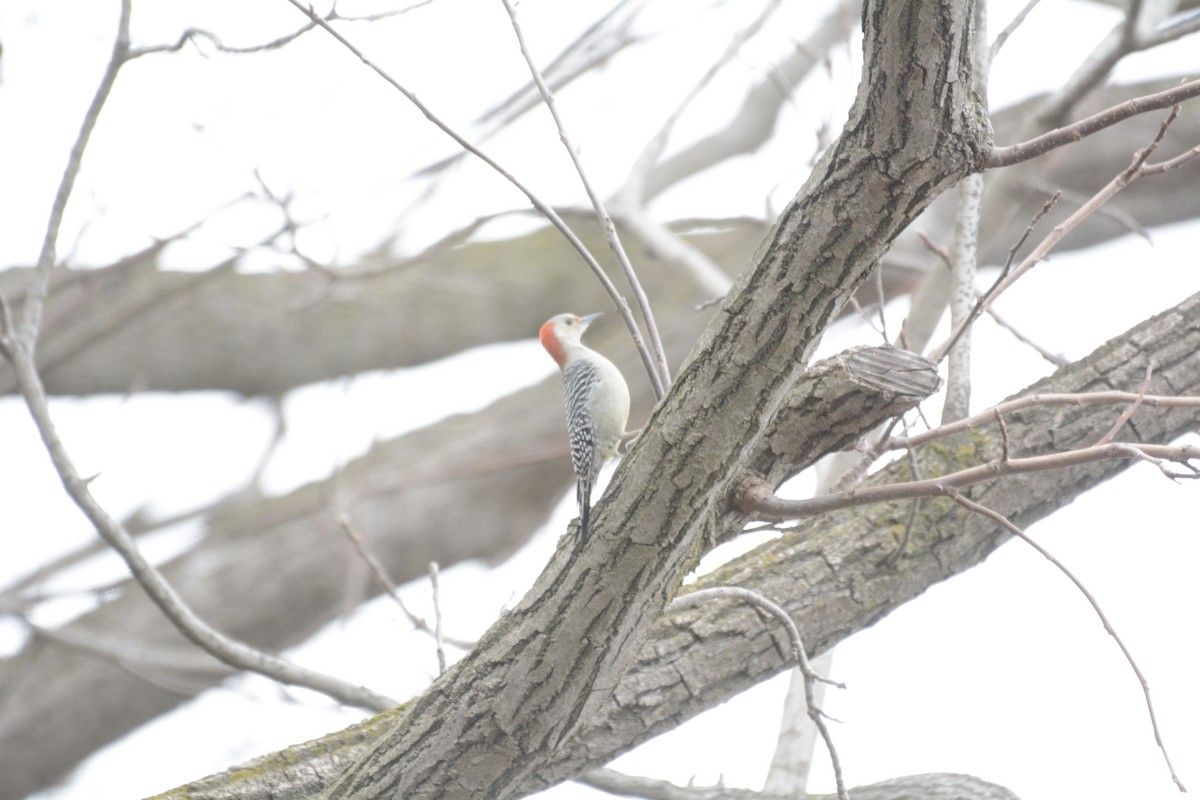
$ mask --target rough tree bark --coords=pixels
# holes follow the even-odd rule
[[[407,307],[411,314],[393,314],[407,289],[448,272],[445,261],[396,272],[399,289],[388,287],[388,277],[328,283],[315,275],[239,276],[228,269],[206,277],[158,272],[152,258],[121,273],[119,281],[105,287],[103,275],[74,276],[75,289],[62,295],[42,352],[52,358],[46,381],[57,393],[121,392],[140,385],[166,389],[225,388],[244,393],[276,395],[299,384],[359,370],[409,364],[475,344],[526,336],[521,315],[545,316],[541,310],[487,317],[495,296],[528,297],[510,282],[535,273],[541,297],[557,297],[555,308],[592,308],[571,292],[578,281],[557,281],[563,271],[538,269],[540,259],[482,257],[486,247],[467,246],[464,260],[483,259],[491,276],[497,262],[521,263],[527,269],[505,272],[471,316],[487,328],[455,328],[467,336],[456,342],[431,323],[423,326],[439,334],[396,348],[396,322],[433,307],[422,294]],[[187,699],[188,695],[153,687],[134,674],[52,641],[36,641],[20,656],[0,661],[0,685],[7,688],[0,724],[0,797],[20,797],[55,780],[102,743]],[[314,486],[287,498],[216,514],[209,528],[216,541],[183,559],[175,570],[189,597],[207,597],[207,616],[222,628],[269,648],[290,646],[336,614],[345,588],[330,578],[329,563],[300,558],[288,562],[289,586],[253,586],[267,591],[253,616],[221,609],[230,592],[186,577],[190,557],[200,564],[225,549],[220,563],[262,577],[250,548],[224,546],[272,532],[311,535],[334,524],[327,504],[333,487]],[[480,541],[485,557],[501,554],[543,519],[570,479],[561,470],[544,464],[519,470],[516,490],[531,515],[501,529],[495,543]],[[146,649],[175,656],[175,637],[153,613],[133,615],[127,623],[113,622],[142,601],[133,587],[111,608],[79,620],[78,631],[112,639],[123,629],[149,633]],[[1037,168],[1050,183],[1067,183],[1114,171],[1095,165],[1110,160],[1119,169],[1131,149],[1124,136],[1111,147],[1100,139],[1067,151]],[[1196,194],[1185,174],[1143,185],[1157,197],[1138,200],[1137,219],[1149,225],[1195,214]],[[552,384],[489,410],[490,418],[534,421],[552,435],[557,417],[530,414],[529,408],[550,409],[558,387]],[[411,438],[377,450],[349,477],[352,487],[375,472],[413,478],[406,456],[419,440]],[[441,493],[452,499],[418,516],[442,519],[468,483],[511,495],[512,485],[493,482],[506,471],[486,468],[472,477],[459,475]],[[192,691],[217,683],[226,675],[205,657],[189,654],[169,668],[186,670]],[[395,520],[395,502],[409,509],[417,492],[380,490],[375,484],[376,514]],[[400,547],[385,550],[399,577],[425,527],[410,524]],[[664,327],[681,332],[683,350],[694,342],[697,317],[684,314]],[[14,270],[0,277],[8,297],[27,277]],[[482,553],[450,549],[430,553],[443,563]],[[235,310],[231,323],[212,328],[214,305]],[[740,265],[742,255],[721,255],[719,249],[709,252],[719,264]],[[265,362],[231,360],[229,355],[251,350],[265,357]],[[1195,125],[1198,110],[1189,106],[1175,130]],[[514,426],[478,417],[480,428],[511,430]],[[476,292],[456,293],[455,285],[443,286],[459,302],[472,302]],[[97,321],[79,312],[86,308],[116,312]],[[223,571],[230,585],[249,586],[254,582]],[[293,585],[314,589],[302,607]],[[164,358],[147,357],[147,343],[160,344]],[[89,712],[68,717],[54,711],[64,705]],[[758,225],[747,221],[742,237],[759,236]],[[1013,237],[1004,233],[993,249],[1001,254]],[[509,519],[506,504],[497,504],[493,519]],[[461,434],[465,419],[440,428]],[[1116,102],[1106,93],[1097,96],[1099,107]],[[913,249],[918,264],[930,260],[922,249]],[[330,352],[323,345],[333,340],[347,345]],[[295,358],[296,342],[304,342],[305,358]],[[433,431],[420,442],[444,441]],[[1135,86],[1128,94],[1143,94],[1153,89]],[[888,260],[906,252],[897,243]],[[475,286],[478,269],[462,282]],[[344,328],[347,316],[354,316],[354,330]],[[270,309],[285,309],[283,315],[262,315]],[[559,445],[547,438],[546,453]],[[661,269],[645,270],[651,280]],[[7,379],[0,364],[0,387]]]
[[[906,556],[897,569],[889,561],[903,535],[909,510],[908,501],[848,509],[826,515],[750,552],[696,581],[695,589],[732,584],[757,591],[781,604],[794,618],[813,656],[873,623],[934,584],[977,565],[1009,537],[991,521],[943,499],[923,502]],[[526,782],[525,791],[534,791],[601,764],[789,667],[786,638],[776,624],[745,604],[724,603],[690,608],[658,618],[606,704]],[[1141,385],[1147,364],[1157,365],[1150,393],[1200,394],[1200,294],[1124,333],[1081,360],[1022,390],[1018,395],[1126,390]],[[408,704],[341,732],[296,746],[162,795],[191,800],[297,800],[317,796],[347,765],[364,754],[411,710]],[[1003,479],[967,492],[973,499],[1027,527],[1126,468],[1130,462],[1104,461],[1065,470]],[[1119,412],[1104,404],[1037,408],[1011,415],[1006,422],[1011,442],[1020,443],[1020,456],[1050,454],[1093,443],[1108,431]],[[977,430],[957,442],[920,451],[925,478],[989,461],[1001,451],[995,430]],[[1142,408],[1117,440],[1163,443],[1200,425],[1197,410]],[[912,476],[905,458],[871,478],[872,485],[905,480]],[[727,514],[723,524],[737,529],[737,515]],[[816,429],[823,420],[808,421]]]
[[[527,792],[539,770],[604,706],[637,653],[638,645],[705,547],[712,544],[732,490],[827,325],[902,229],[945,188],[983,163],[992,140],[985,107],[971,89],[973,3],[942,2],[870,3],[864,8],[865,71],[849,124],[772,231],[756,264],[741,277],[597,508],[595,532],[587,548],[558,554],[520,604],[493,627],[473,651],[407,708],[396,727],[328,790],[329,798],[422,797],[515,797]]]

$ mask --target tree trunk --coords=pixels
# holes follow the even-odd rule
[[[596,509],[593,538],[577,552],[560,551],[521,603],[490,630],[476,648],[407,708],[398,725],[329,789],[329,798],[423,797],[515,797],[528,792],[557,752],[606,705],[650,627],[715,534],[731,493],[786,395],[802,373],[819,336],[903,228],[944,189],[981,164],[990,146],[990,130],[981,100],[971,92],[973,3],[943,2],[869,3],[864,10],[866,70],[847,128],[771,232],[759,261],[739,280]]]

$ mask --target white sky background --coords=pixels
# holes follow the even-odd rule
[[[237,247],[254,245],[280,222],[277,211],[255,199],[212,213],[255,189],[254,169],[277,195],[295,194],[303,250],[315,258],[346,264],[390,235],[410,250],[481,214],[527,206],[522,196],[477,164],[466,161],[420,210],[401,213],[417,196],[405,177],[455,148],[403,100],[324,34],[310,33],[279,53],[233,57],[203,45],[140,60],[123,71],[88,152],[58,249],[75,264],[102,264],[211,215],[209,224],[167,253],[168,266],[202,270]],[[838,648],[832,676],[849,684],[826,699],[849,785],[925,771],[967,772],[1006,785],[1025,800],[1177,797],[1154,744],[1137,681],[1079,594],[1052,567],[1015,542],[969,573],[939,586]],[[1031,529],[1094,592],[1150,680],[1165,738],[1184,782],[1200,788],[1200,696],[1196,684],[1197,486],[1175,485],[1143,465]],[[0,265],[32,263],[66,155],[112,46],[117,0],[7,1],[0,9],[0,181]],[[143,505],[165,515],[245,483],[270,436],[270,416],[258,402],[201,394],[53,401],[52,411],[83,474],[100,473],[92,488],[117,517]],[[60,800],[147,795],[346,724],[358,716],[255,677],[213,691],[94,756],[67,786],[43,796]],[[360,454],[374,437],[386,437],[493,399],[464,400],[461,380],[484,369],[497,395],[547,375],[554,367],[532,340],[499,346],[423,368],[300,389],[285,399],[290,435],[265,475],[267,490],[284,492]],[[1054,258],[1008,293],[999,310],[1048,349],[1079,357],[1115,333],[1200,289],[1195,226],[1177,226],[1099,249]],[[663,1],[641,26],[659,33],[653,55],[630,54],[562,95],[559,105],[601,191],[615,189],[664,111],[760,5],[727,3],[701,15],[695,3]],[[470,120],[528,78],[499,0],[440,0],[387,24],[343,26],[345,33],[459,130],[480,139]],[[820,120],[839,121],[857,80],[858,56],[842,52],[831,76],[817,72],[783,121],[767,168],[743,159],[664,196],[653,208],[660,217],[776,211],[802,181],[811,143]],[[783,675],[619,760],[617,768],[677,780],[759,787],[769,761],[787,680]],[[0,497],[15,528],[0,535],[0,586],[94,536],[62,493],[21,403],[0,399]],[[389,601],[376,601],[293,654],[304,663],[406,698],[422,690],[437,669],[431,645],[408,628]],[[1058,84],[1119,18],[1090,4],[1045,0],[994,64],[990,96],[994,107]],[[450,634],[475,637],[532,582],[574,509],[568,499],[526,550],[498,570],[467,563],[443,572],[443,609]],[[215,31],[228,46],[257,44],[300,26],[303,17],[283,0],[134,3],[135,45],[170,42],[191,25]],[[582,203],[583,195],[545,114],[536,113],[485,142],[485,149],[552,203]],[[824,13],[797,2],[780,16],[793,27],[760,34],[685,120],[676,147],[725,118],[740,90]],[[976,409],[1047,372],[1046,364],[985,321],[978,328],[974,376]],[[545,61],[595,17],[604,3],[525,1],[519,8],[531,48]],[[1121,80],[1169,72],[1200,74],[1200,52],[1193,37],[1163,52],[1132,58],[1116,72]],[[114,558],[49,589],[77,589],[121,573]],[[71,596],[39,610],[37,622],[55,625],[87,606]],[[822,351],[875,340],[870,331],[841,324]],[[163,557],[187,545],[194,528],[159,535],[148,547]],[[0,653],[19,646],[21,627],[0,617]],[[290,262],[275,252],[255,252],[242,267],[261,270]],[[992,30],[1000,30],[1022,3],[991,2]],[[569,783],[543,795],[560,800],[605,796]],[[812,791],[832,790],[827,762],[820,757]],[[426,585],[404,590],[417,608],[429,608]],[[378,5],[365,2],[342,13],[370,13]]]

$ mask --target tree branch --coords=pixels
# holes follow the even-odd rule
[[[647,349],[628,305],[594,256],[555,210],[540,200],[524,183],[443,121],[413,93],[387,72],[375,64],[361,51],[320,16],[311,7],[307,8],[298,0],[286,0],[307,16],[312,22],[330,35],[364,64],[399,92],[433,124],[466,151],[477,157],[521,192],[530,202],[568,241],[588,265],[615,305],[652,379],[657,373],[655,358]]]
[[[1171,107],[1200,95],[1200,78],[1168,90],[1129,100],[1069,125],[1050,131],[1025,142],[1013,145],[994,147],[985,165],[985,170],[1016,164],[1039,156],[1065,145],[1079,141],[1088,136],[1137,115],[1152,111]]]
[[[1185,464],[1200,458],[1200,446],[1133,445],[1126,443],[1106,443],[1055,454],[1022,458],[1001,458],[988,463],[938,477],[869,487],[805,499],[791,500],[775,497],[765,482],[751,480],[742,485],[737,495],[739,508],[759,520],[777,522],[797,519],[860,506],[924,497],[950,496],[961,488],[1002,477],[1069,468],[1108,459],[1156,459]]]
[[[666,354],[650,303],[617,233],[615,226],[600,197],[595,191],[577,152],[567,133],[551,91],[547,85],[529,51],[513,5],[509,0],[501,0],[509,17],[517,39],[520,51],[527,65],[533,80],[558,129],[560,139],[568,153],[613,252],[633,292],[647,329],[647,333],[654,355],[654,368],[649,374],[654,390],[656,400],[661,400],[670,387],[671,379]]]
[[[788,634],[792,657],[804,678],[806,706],[808,715],[824,741],[831,760],[839,800],[849,800],[842,772],[840,758],[824,720],[824,715],[817,705],[815,698],[815,685],[818,680],[828,683],[835,683],[814,673],[809,663],[799,631],[794,622],[784,609],[759,593],[736,586],[724,586],[692,591],[678,597],[667,607],[667,613],[694,604],[701,603],[709,598],[728,597],[750,603],[782,623]],[[834,684],[844,688],[842,684]]]
[[[1145,395],[1140,392],[1102,391],[1098,392],[1034,394],[1005,401],[968,417],[919,434],[891,438],[886,444],[886,450],[900,450],[919,446],[938,438],[942,438],[974,429],[995,419],[996,414],[1007,415],[1020,410],[1059,405],[1074,406],[1089,404],[1131,404],[1136,402],[1149,407],[1182,408],[1200,409],[1200,397],[1159,395]]]
[[[41,325],[43,310],[50,283],[50,274],[56,264],[57,242],[64,214],[83,160],[84,153],[105,104],[121,69],[128,60],[130,37],[131,0],[122,0],[117,32],[112,51],[99,85],[86,112],[75,141],[69,153],[67,163],[53,202],[34,276],[27,294],[18,331],[0,332],[5,350],[12,357],[18,357],[16,350],[25,350],[28,358],[32,359]]]
[[[1007,538],[989,519],[952,513],[953,503],[947,499],[923,503],[904,570],[896,571],[885,563],[908,513],[907,503],[885,505],[868,516],[858,511],[839,511],[761,546],[696,581],[697,588],[735,584],[774,598],[795,620],[811,656],[876,621],[929,587],[982,561]],[[591,718],[577,737],[560,748],[525,788],[530,791],[585,772],[790,666],[772,627],[767,627],[751,608],[727,606],[679,612],[659,619],[606,705]],[[1157,362],[1156,381],[1180,391],[1200,394],[1200,371],[1195,369],[1194,353],[1200,351],[1200,294],[1135,327],[1084,358],[1026,389],[1028,394],[1059,396],[1075,393],[1101,382],[1118,385],[1137,380],[1148,359]],[[205,800],[281,797],[285,783],[300,797],[326,788],[345,762],[362,754],[396,722],[399,712],[372,719],[368,727],[337,734],[190,785],[163,796]],[[1044,475],[998,481],[973,493],[973,498],[1025,526],[1069,503],[1081,493],[1118,473],[1126,462],[1106,460]],[[1108,410],[1094,404],[1016,410],[1006,417],[1011,437],[1039,453],[1094,442],[1112,423]],[[1138,421],[1140,436],[1165,441],[1193,429],[1200,420],[1200,411],[1195,408],[1162,408]],[[957,462],[987,448],[991,440],[974,433],[962,446],[937,449]],[[894,481],[905,473],[904,461],[882,470],[872,481]],[[741,516],[729,516],[740,527]]]
[[[638,645],[727,513],[727,501],[786,395],[800,378],[823,329],[872,270],[895,237],[936,195],[981,164],[990,145],[978,94],[971,90],[974,4],[940,0],[903,3],[875,2],[864,12],[867,57],[859,98],[842,137],[817,164],[812,177],[782,216],[755,265],[743,275],[679,375],[666,402],[658,407],[595,510],[595,532],[584,549],[561,547],[526,597],[485,635],[478,647],[407,708],[403,721],[329,788],[329,798],[362,798],[396,794],[441,797],[473,793],[501,800],[530,791],[575,735],[597,715],[636,656]],[[731,414],[750,423],[725,436]]]
[[[1113,638],[1138,680],[1142,690],[1154,737],[1172,779],[1180,791],[1186,794],[1187,790],[1175,770],[1160,731],[1151,697],[1149,684],[1125,643],[1115,630],[1090,591],[1065,565],[1032,539],[1026,533],[1004,516],[953,491],[949,495],[955,502],[972,511],[991,519],[1010,533],[1028,544],[1066,576],[1084,596],[1100,620],[1107,633]]]
[[[968,775],[943,773],[907,776],[853,788],[850,793],[854,800],[1018,800],[1017,796],[1008,789]],[[666,781],[648,778],[623,775],[612,770],[603,769],[590,772],[580,778],[580,782],[615,795],[644,798],[648,800],[797,800],[794,794],[784,795],[725,787],[681,787]],[[833,800],[837,795],[804,794],[804,800]]]

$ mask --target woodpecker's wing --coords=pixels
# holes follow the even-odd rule
[[[581,503],[590,502],[591,487],[598,469],[595,456],[595,431],[590,404],[601,376],[597,367],[588,361],[580,360],[569,363],[563,373],[565,406],[572,462],[580,487],[579,498]]]

